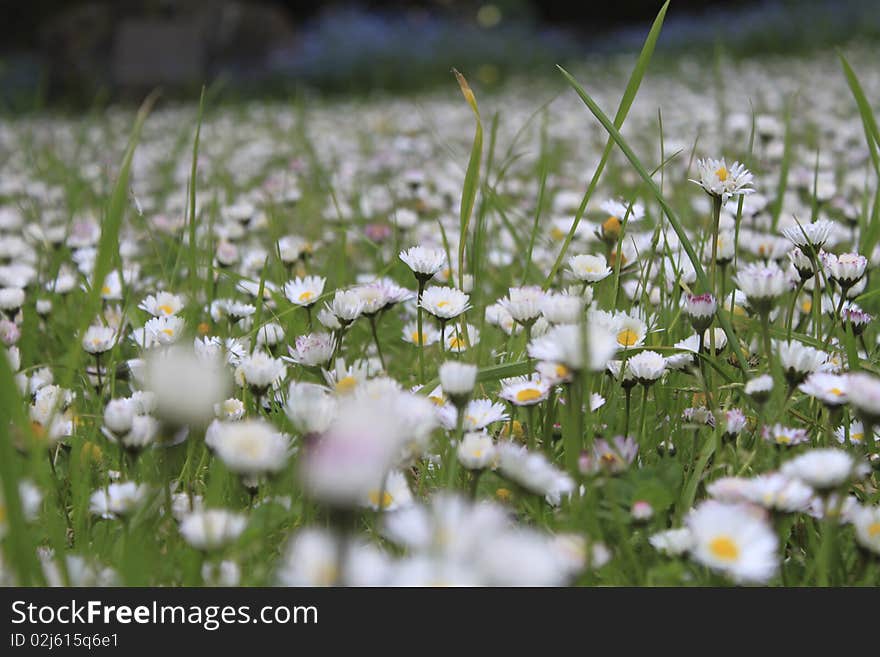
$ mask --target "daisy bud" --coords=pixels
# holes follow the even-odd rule
[[[471,396],[476,382],[477,369],[475,365],[467,364],[456,361],[447,361],[439,367],[439,376],[442,389],[449,397],[451,402],[457,407],[462,407]]]
[[[826,273],[830,279],[837,283],[844,291],[848,290],[861,280],[865,273],[868,263],[866,258],[856,253],[845,253],[839,256],[822,253],[822,263]]]
[[[19,327],[13,322],[5,318],[0,320],[0,340],[7,347],[11,346],[17,343],[20,338],[21,334]]]
[[[0,288],[0,310],[6,313],[9,317],[13,317],[23,305],[25,300],[25,293],[23,289],[15,287]]]
[[[666,371],[666,360],[662,355],[654,351],[648,350],[643,351],[628,359],[627,364],[627,368],[633,378],[639,383],[645,386],[650,386],[664,375]]]
[[[811,373],[815,372],[826,363],[829,355],[825,352],[814,348],[797,341],[773,341],[774,350],[782,365],[787,380],[792,387],[796,386],[802,383]]]
[[[120,438],[120,441],[125,448],[131,451],[137,451],[153,443],[157,437],[160,427],[159,422],[154,418],[148,415],[137,415],[132,418],[131,430]]]
[[[849,307],[845,307],[842,311],[842,320],[845,326],[851,330],[855,336],[861,336],[873,318],[870,314],[858,308],[854,304]]]
[[[735,282],[746,297],[750,305],[760,314],[768,314],[778,298],[789,291],[791,287],[788,276],[784,271],[774,264],[767,266],[754,263],[745,266],[735,275]]]
[[[631,509],[631,517],[637,522],[644,522],[650,520],[654,514],[654,510],[652,506],[649,502],[643,500],[639,500],[634,502]]]
[[[677,451],[677,450],[673,442],[669,440],[661,441],[657,448],[658,453],[662,456],[667,455],[671,457],[674,457]]]
[[[712,329],[706,329],[703,336],[704,342],[704,349],[707,353],[711,350],[713,336],[714,338],[714,350],[716,356],[723,352],[723,351],[727,345],[727,337],[722,328],[718,327]]]
[[[827,240],[833,227],[833,222],[823,219],[821,219],[813,223],[807,224],[797,224],[783,229],[781,233],[796,246],[803,250],[809,255],[818,253],[819,248],[823,246]]]
[[[847,374],[848,383],[847,390],[850,402],[857,412],[865,421],[869,425],[880,424],[880,379],[864,372]]]
[[[761,404],[765,403],[770,397],[773,386],[773,378],[769,375],[765,374],[750,380],[744,385],[744,392],[751,397],[757,402]]]
[[[717,303],[714,295],[708,293],[699,295],[688,294],[684,298],[684,312],[689,318],[693,327],[697,332],[704,331],[711,325],[714,316],[717,309]]]
[[[788,254],[789,259],[797,271],[802,282],[808,280],[814,276],[815,272],[812,262],[799,248],[796,248],[791,251]]]
[[[612,216],[603,222],[601,229],[601,239],[607,243],[616,244],[619,238],[622,225],[619,219],[614,216]]]
[[[120,436],[130,431],[135,414],[135,406],[130,399],[113,399],[105,406],[103,421],[106,428],[116,436]]]
[[[717,239],[717,263],[721,266],[725,266],[731,263],[735,256],[735,234],[731,231],[719,231]]]

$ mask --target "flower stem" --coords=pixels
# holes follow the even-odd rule
[[[713,226],[712,239],[711,280],[711,290],[712,294],[716,294],[717,289],[716,284],[717,254],[719,225],[720,223],[720,213],[722,204],[722,200],[721,196],[714,195],[713,197]]]
[[[447,487],[454,488],[457,476],[458,462],[456,452],[457,447],[461,442],[463,434],[463,426],[466,406],[457,407],[456,424],[454,439],[450,439],[447,452],[446,465],[448,469],[447,476]]]
[[[425,340],[423,330],[423,310],[421,305],[421,301],[425,286],[425,281],[419,278],[418,283],[417,314],[417,324],[419,347],[419,369],[420,381],[423,385],[426,380],[425,372],[424,355]]]
[[[373,338],[376,346],[378,355],[383,371],[387,371],[387,370],[378,335],[376,324],[376,315],[369,315],[369,321]]]

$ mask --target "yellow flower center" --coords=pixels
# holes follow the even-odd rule
[[[716,170],[715,174],[721,182],[725,182],[729,176],[729,171],[723,166]]]
[[[522,425],[517,419],[512,422],[512,437],[516,438],[520,438],[524,435],[524,431]],[[511,432],[510,429],[510,422],[505,422],[502,428],[501,433],[502,437],[510,437]]]
[[[867,530],[868,536],[872,539],[880,537],[880,522],[875,522],[868,526]]]
[[[109,286],[105,285],[101,287],[101,291],[103,295],[111,294],[111,290]]]
[[[565,238],[566,234],[559,228],[554,226],[551,230],[550,233],[551,238],[556,241],[559,241]]]
[[[504,487],[496,489],[495,496],[501,501],[508,501],[511,497],[512,494],[510,490]]]
[[[791,439],[789,436],[782,434],[775,436],[775,440],[777,444],[787,445],[791,443]]]
[[[460,349],[466,346],[465,341],[456,336],[451,336],[449,340],[449,349]]]
[[[621,228],[621,223],[619,219],[614,216],[610,216],[602,225],[603,232],[609,236],[616,236],[619,232]]]
[[[314,296],[314,292],[308,290],[301,293],[298,298],[299,301],[304,302],[310,301]]]
[[[165,328],[160,331],[170,337],[173,337],[174,333],[174,330],[170,328]]]
[[[379,506],[384,509],[389,507],[393,501],[393,496],[386,491],[382,491],[381,504],[380,506],[379,491],[377,489],[369,492],[370,503],[375,506]]]
[[[860,442],[864,439],[864,434],[860,432],[858,433],[851,433],[850,438],[851,442]]]
[[[80,460],[82,464],[86,465],[90,463],[100,463],[102,456],[102,450],[97,444],[90,442],[85,442],[80,453]]]
[[[173,310],[171,306],[167,304],[162,304],[164,305],[159,305],[157,309],[166,315],[172,315],[174,311]]]
[[[209,332],[211,327],[210,326],[207,322],[202,322],[198,325],[197,329],[199,334],[201,335],[205,335]]]
[[[338,572],[337,568],[331,564],[325,564],[317,571],[317,580],[320,585],[330,586],[337,582]]]
[[[357,385],[357,381],[355,377],[351,375],[348,375],[341,379],[337,382],[335,387],[337,392],[342,393],[346,393],[352,390]]]
[[[445,402],[444,398],[440,396],[429,396],[428,398],[431,402],[437,406],[443,406]]]
[[[420,335],[418,331],[413,331],[410,336],[413,343],[420,345],[422,344],[422,340]]]
[[[556,375],[560,378],[564,378],[569,375],[570,371],[565,365],[558,364],[555,369]]]
[[[726,536],[720,536],[709,542],[709,549],[713,556],[721,560],[730,562],[738,558],[740,550],[734,541],[730,538]]]
[[[801,308],[802,312],[806,313],[810,313],[812,308],[812,303],[810,300],[806,300],[801,304]]]
[[[831,389],[830,388],[829,392],[834,395],[839,397],[840,396],[844,395],[844,392],[840,389],[835,387]]]
[[[480,458],[483,454],[483,450],[481,449],[477,449],[472,452],[472,456],[475,458]]]
[[[518,402],[529,402],[537,400],[541,398],[542,394],[540,390],[532,388],[527,388],[521,390],[517,392],[515,397]]]
[[[639,337],[637,333],[632,330],[627,328],[621,331],[617,335],[617,339],[618,343],[622,345],[627,347],[635,345],[638,341]]]
[[[449,305],[449,301],[444,300],[437,303],[437,308],[441,308],[445,307]]]

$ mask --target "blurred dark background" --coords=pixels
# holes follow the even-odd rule
[[[422,88],[448,78],[449,67],[458,66],[487,87],[501,82],[511,74],[552,73],[554,63],[568,63],[587,56],[638,50],[648,25],[662,4],[660,0],[565,1],[561,0],[378,0],[322,2],[303,0],[1,0],[3,22],[0,33],[0,100],[4,104],[93,103],[96,98],[114,99],[135,98],[157,85],[172,93],[188,94],[205,82],[239,95],[285,92],[302,87],[327,92],[360,93],[376,90],[402,91]],[[876,40],[880,35],[879,0],[672,0],[658,51],[712,53],[719,47],[731,55],[805,51],[855,40]]]

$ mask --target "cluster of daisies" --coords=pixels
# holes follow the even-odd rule
[[[880,385],[871,273],[879,262],[877,172],[843,76],[825,76],[819,61],[725,68],[725,85],[690,85],[671,73],[644,84],[625,126],[640,151],[663,154],[655,179],[678,214],[666,210],[623,159],[613,155],[594,195],[583,196],[606,136],[573,97],[557,98],[542,125],[516,86],[496,99],[502,109],[473,216],[461,221],[462,167],[472,115],[454,96],[428,98],[433,122],[399,101],[324,105],[305,114],[263,103],[207,114],[195,163],[191,162],[192,108],[162,109],[148,118],[134,161],[132,183],[117,244],[102,243],[102,204],[112,188],[130,116],[116,112],[75,122],[28,117],[0,130],[0,281],[1,384],[18,395],[0,436],[9,448],[0,503],[0,582],[18,583],[31,555],[37,581],[53,584],[499,585],[783,583],[880,584]],[[589,78],[599,100],[611,102],[619,69],[596,67]],[[808,83],[816,96],[783,121],[787,94]],[[707,89],[717,90],[721,109],[754,99],[757,112],[717,115]],[[695,79],[712,73],[691,62],[681,62]],[[880,78],[868,67],[865,89],[880,90]],[[698,157],[723,152],[739,160]]]

